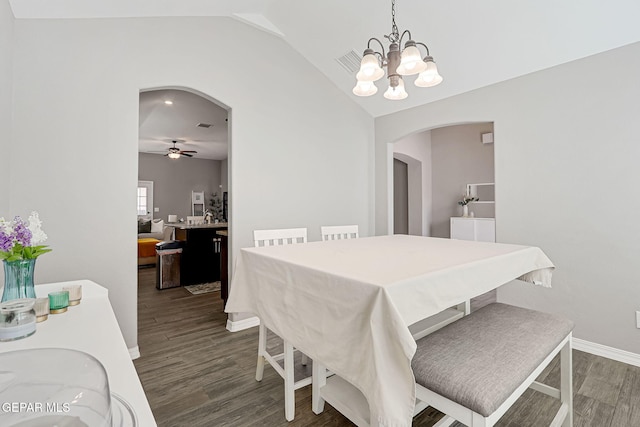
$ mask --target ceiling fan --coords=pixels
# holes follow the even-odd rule
[[[197,153],[197,151],[189,150],[182,150],[176,147],[177,140],[172,140],[173,146],[173,147],[168,148],[169,152],[164,155],[167,156],[172,159],[176,159],[182,157],[180,156],[193,157],[193,155],[188,153]]]

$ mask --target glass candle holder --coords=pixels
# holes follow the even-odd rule
[[[50,314],[57,314],[66,312],[69,305],[69,291],[60,291],[54,292],[48,294],[50,306]]]
[[[0,304],[0,341],[11,341],[27,337],[36,332],[36,317],[34,309],[35,298],[25,298],[23,299],[16,299]]]
[[[65,286],[61,289],[64,291],[68,291],[69,293],[69,306],[74,306],[80,304],[80,302],[82,298],[82,285],[68,285],[70,286]]]
[[[35,306],[36,322],[41,322],[47,320],[50,310],[50,302],[48,297],[43,298],[37,298],[35,302]]]

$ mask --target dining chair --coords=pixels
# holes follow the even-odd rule
[[[355,238],[359,237],[358,225],[345,225],[343,226],[321,226],[321,235],[323,241],[330,240],[348,239]]]
[[[295,382],[294,373],[294,351],[296,351],[288,341],[283,341],[284,349],[283,353],[277,354],[270,354],[267,348],[267,335],[268,329],[261,320],[259,327],[258,360],[257,359],[256,380],[261,381],[263,377],[264,367],[264,362],[267,361],[285,381],[285,416],[288,421],[293,421],[295,414],[295,390],[311,384],[312,380],[311,375]],[[254,247],[287,245],[303,243],[307,242],[307,228],[294,228],[291,229],[254,230]],[[302,361],[303,366],[307,364],[307,356],[301,353]],[[284,368],[280,365],[279,361],[284,359]]]

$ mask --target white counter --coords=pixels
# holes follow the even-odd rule
[[[62,290],[63,285],[82,284],[83,297],[80,305],[69,307],[67,312],[59,314],[50,314],[47,320],[37,324],[36,334],[16,341],[0,343],[0,353],[17,350],[40,348],[62,348],[83,351],[97,358],[104,366],[107,372],[111,391],[121,396],[135,411],[139,426],[150,427],[156,426],[155,420],[127,348],[108,298],[108,290],[89,280],[80,280],[40,285],[35,286],[37,297],[46,297],[49,292]]]

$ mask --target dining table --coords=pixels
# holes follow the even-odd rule
[[[540,248],[523,245],[469,241],[406,235],[386,235],[353,239],[311,242],[293,245],[243,248],[238,253],[225,311],[253,313],[271,330],[317,363],[321,364],[360,392],[368,404],[368,424],[374,426],[410,426],[416,405],[415,382],[410,363],[417,347],[410,326],[516,279],[549,288],[554,265]]]

